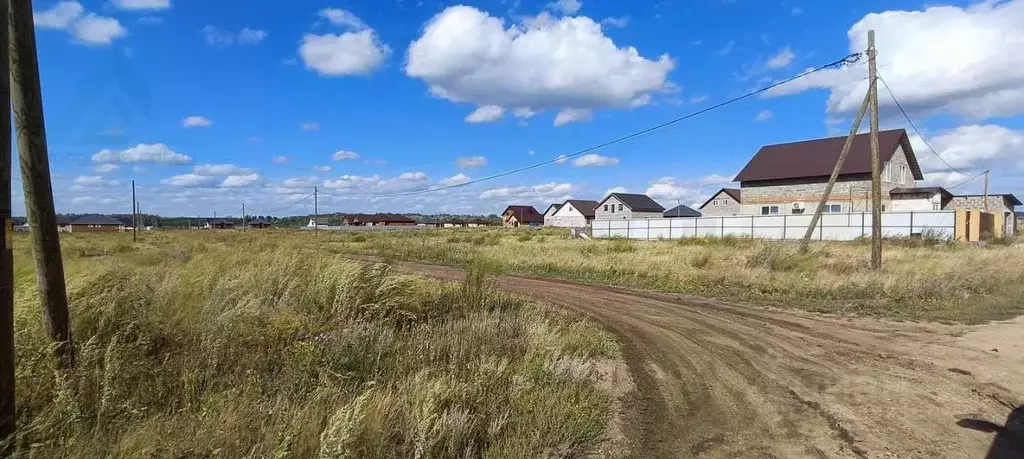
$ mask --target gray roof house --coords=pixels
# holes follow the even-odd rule
[[[555,212],[550,217],[545,214],[545,225],[557,227],[582,228],[589,226],[595,217],[595,209],[598,205],[598,201],[586,200],[578,200],[570,199],[561,204]]]
[[[595,211],[595,220],[604,220],[643,219],[659,219],[664,217],[665,208],[646,195],[642,194],[620,193],[611,193],[597,204]]]
[[[702,216],[701,212],[695,210],[685,205],[679,205],[663,212],[663,216],[666,218],[693,218]]]

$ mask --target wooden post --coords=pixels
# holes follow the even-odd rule
[[[10,79],[0,78],[0,159],[0,224],[4,233],[0,240],[0,444],[5,444],[16,429],[15,361],[13,316],[14,314],[14,293],[13,282],[14,278],[12,248],[13,226],[12,215],[12,164],[10,110]],[[9,48],[9,35],[4,33],[0,35],[0,74],[10,75]],[[8,17],[9,0],[0,0],[0,17]],[[0,457],[6,457],[10,452],[0,448]]]
[[[871,119],[870,123],[871,129],[870,139],[871,143],[872,211],[873,218],[872,223],[872,242],[871,265],[872,269],[881,269],[882,260],[881,221],[881,192],[878,133],[879,114],[876,61],[877,53],[875,45],[875,30],[868,30],[868,44],[869,72],[871,107]]]
[[[799,253],[807,253],[809,241],[813,234],[814,229],[818,222],[844,164],[861,124],[869,103],[871,91],[869,90],[864,99],[841,151],[839,157],[817,207],[808,226],[800,246]]]
[[[32,240],[40,302],[44,310],[44,325],[51,339],[56,342],[55,352],[60,368],[67,370],[74,368],[74,354],[66,290],[52,189],[46,140],[42,98],[31,0],[19,0],[11,3],[9,17],[10,78],[14,117],[27,216]]]
[[[136,193],[135,186],[135,182],[136,181],[132,180],[132,208],[133,206],[132,220],[133,242],[137,242],[137,220],[138,216],[137,209]]]
[[[989,169],[984,172],[985,177],[984,186],[984,212],[989,213],[988,191],[989,187]]]

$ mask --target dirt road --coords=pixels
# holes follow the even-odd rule
[[[1011,411],[1024,401],[1024,320],[981,327],[902,324],[866,319],[844,319],[737,306],[676,295],[643,292],[523,277],[502,277],[498,284],[505,290],[587,314],[618,335],[636,389],[624,398],[621,416],[633,457],[800,457],[823,458],[953,457],[1002,458],[1024,457],[1024,434],[1003,428]],[[400,262],[399,269],[440,279],[461,280],[464,272],[453,268]]]

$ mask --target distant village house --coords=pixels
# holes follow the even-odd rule
[[[665,208],[646,195],[625,193],[611,193],[595,207],[595,220],[651,219],[662,219]]]
[[[101,215],[86,215],[74,220],[69,223],[70,231],[68,232],[75,233],[118,232],[126,227],[121,221],[109,216]]]
[[[544,218],[533,206],[517,205],[509,205],[502,213],[503,226],[515,228],[525,226],[541,226],[544,222]]]
[[[384,213],[376,214],[353,214],[345,216],[343,220],[343,225],[354,226],[416,226],[416,221],[403,215]]]
[[[557,209],[549,215],[548,214],[556,204],[552,204],[549,208],[544,217],[545,226],[563,227],[572,228],[584,228],[590,226],[595,217],[595,209],[598,205],[598,201],[586,200],[568,200],[563,203],[558,205]]]

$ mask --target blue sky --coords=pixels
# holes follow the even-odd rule
[[[761,145],[844,133],[866,86],[864,65],[819,73],[773,91],[588,156],[457,189],[404,197],[367,197],[458,183],[571,153],[747,92],[862,49],[867,28],[878,29],[880,70],[933,146],[958,172],[941,164],[915,135],[912,142],[932,184],[955,185],[986,168],[993,169],[992,191],[1024,194],[1024,122],[1024,58],[1013,50],[1024,44],[1024,0],[940,5],[897,1],[840,2],[716,0],[646,2],[497,0],[457,3],[422,0],[363,0],[297,3],[169,0],[36,1],[34,6],[55,194],[59,212],[130,212],[130,181],[136,179],[142,210],[165,215],[238,215],[244,201],[250,213],[310,213],[313,200],[302,201],[318,185],[322,212],[500,212],[508,203],[542,204],[571,198],[600,199],[612,188],[649,193],[665,205],[698,203],[729,181]],[[883,128],[908,127],[882,90],[880,94]],[[981,179],[953,190],[960,193],[980,191]]]

